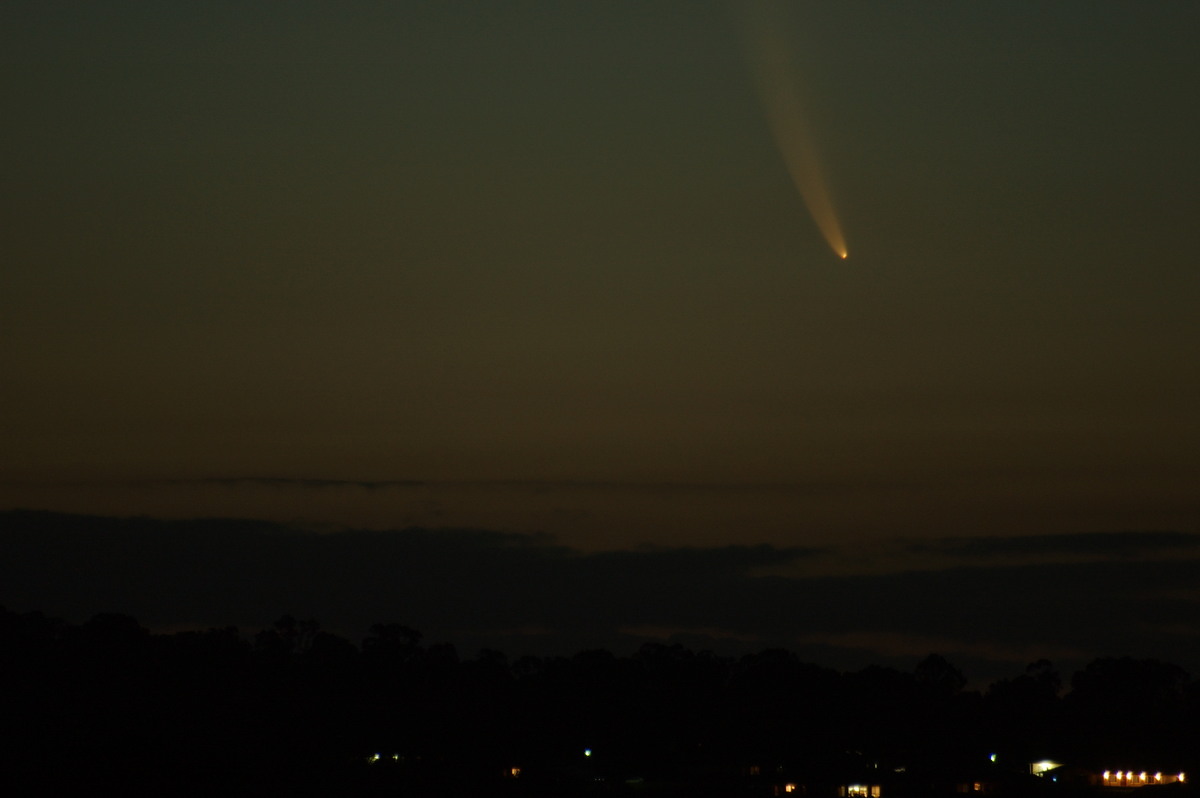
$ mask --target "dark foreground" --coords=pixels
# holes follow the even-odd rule
[[[231,628],[153,636],[128,616],[100,615],[78,627],[33,613],[0,612],[0,729],[4,738],[0,791],[7,795],[256,795],[569,796],[574,795],[785,796],[893,798],[966,794],[1191,796],[1197,756],[1198,685],[1185,671],[1163,662],[1098,658],[1064,684],[1045,660],[981,692],[965,690],[963,676],[945,659],[931,654],[911,673],[879,668],[844,674],[799,661],[787,651],[769,650],[735,660],[666,645],[647,645],[630,658],[592,650],[567,658],[524,658],[511,662],[493,650],[463,661],[449,645],[422,646],[419,633],[398,624],[378,624],[360,646],[288,617],[249,640]],[[1044,759],[1060,765],[1034,777],[1030,765]]]

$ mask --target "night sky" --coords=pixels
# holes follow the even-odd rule
[[[287,611],[360,638],[372,622],[397,620],[464,647],[486,643],[517,653],[673,639],[715,649],[783,645],[838,667],[917,660],[931,651],[999,673],[1045,655],[1067,663],[1101,655],[1156,656],[1200,671],[1200,137],[1200,5],[1190,1],[792,2],[762,11],[734,2],[22,2],[0,4],[0,203],[0,506],[81,514],[71,520],[9,514],[1,526],[0,605],[84,619],[96,611],[127,611],[154,628],[267,623]],[[760,68],[786,75],[850,257],[835,255],[799,189]],[[96,516],[165,519],[112,525]]]

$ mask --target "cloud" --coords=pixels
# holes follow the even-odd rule
[[[414,488],[425,487],[430,483],[418,480],[349,480],[310,478],[270,477],[212,477],[208,478],[152,480],[145,481],[152,484],[183,486],[262,487],[285,489],[313,490],[350,487],[371,490]]]
[[[802,639],[802,645],[815,645],[882,653],[898,659],[918,660],[932,651],[996,662],[1006,662],[1021,666],[1042,658],[1055,660],[1088,658],[1090,652],[1065,646],[1041,643],[1036,645],[964,640],[960,638],[938,637],[888,632],[848,632],[833,634],[808,636]]]
[[[1175,550],[1200,550],[1200,534],[1172,531],[1117,531],[1070,534],[1054,534],[1023,536],[994,536],[945,538],[914,544],[909,550],[918,553],[943,553],[971,557],[985,558],[1014,555],[1112,557],[1137,557],[1158,555]]]
[[[133,480],[131,484],[150,486],[200,487],[209,486],[237,488],[260,487],[309,491],[348,488],[374,490],[427,488],[476,489],[523,489],[537,491],[607,491],[614,490],[651,493],[712,493],[778,492],[796,494],[852,492],[859,483],[842,480],[792,482],[694,481],[644,480],[637,481],[558,479],[422,479],[360,480],[302,477],[256,476],[219,476],[213,477]],[[912,484],[907,482],[890,481],[881,487],[895,487]]]
[[[0,512],[0,602],[17,611],[37,609],[78,622],[99,611],[124,612],[155,628],[232,624],[253,629],[286,613],[315,618],[327,628],[357,639],[375,622],[398,621],[422,630],[428,639],[455,642],[468,651],[485,643],[516,656],[528,651],[569,653],[580,648],[634,646],[648,637],[671,637],[729,652],[780,644],[839,665],[894,660],[935,644],[944,653],[1003,663],[1073,652],[1151,656],[1195,668],[1197,599],[1200,559],[1179,557],[1092,562],[966,565],[879,575],[802,577],[762,576],[764,570],[826,555],[824,550],[770,545],[642,549],[586,553],[561,545],[549,536],[464,529],[351,530],[320,534],[259,521],[120,519],[32,512]]]
[[[21,511],[0,514],[0,552],[8,602],[80,617],[102,609],[127,612],[151,624],[206,621],[245,624],[267,623],[282,612],[313,615],[340,626],[363,629],[373,621],[396,618],[432,626],[572,624],[597,629],[650,613],[685,612],[691,597],[708,588],[737,583],[750,568],[787,563],[815,551],[764,546],[731,546],[708,549],[660,549],[587,555],[557,544],[549,535],[463,529],[349,530],[319,534],[268,522],[230,519],[171,520],[125,519]]]

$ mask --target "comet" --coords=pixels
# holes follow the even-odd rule
[[[745,47],[756,87],[766,115],[768,125],[792,180],[818,229],[836,255],[845,260],[848,256],[848,249],[821,164],[817,145],[804,112],[797,69],[794,65],[790,49],[781,32],[785,27],[784,15],[779,0],[750,0],[746,6],[744,33]]]

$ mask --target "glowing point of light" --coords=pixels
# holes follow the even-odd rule
[[[992,762],[996,762],[997,758],[997,754],[993,753],[989,755],[989,760]],[[843,253],[843,258],[847,257]]]
[[[593,752],[591,748],[587,748],[585,749],[584,750],[584,756],[587,757],[591,757]]]

